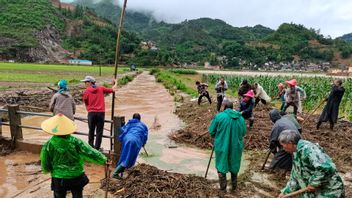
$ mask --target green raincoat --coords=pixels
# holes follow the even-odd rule
[[[63,137],[54,136],[45,143],[42,148],[40,156],[41,161],[41,165],[43,173],[47,173],[51,172],[51,176],[55,178],[69,179],[78,177],[84,173],[84,160],[92,163],[103,164],[107,161],[107,158],[100,152],[93,148],[82,140],[70,135]]]
[[[214,138],[214,145],[216,157],[216,168],[218,172],[225,173],[229,172],[233,173],[237,173],[239,172],[242,154],[243,148],[243,138],[246,132],[246,127],[244,119],[240,112],[235,111],[231,109],[226,109],[225,111],[217,114],[213,119],[210,126],[208,131],[210,135]]]
[[[282,191],[285,194],[287,194],[304,188],[310,185],[318,189],[314,192],[310,192],[301,194],[301,198],[341,198],[345,197],[344,185],[340,176],[338,175],[335,164],[334,164],[329,156],[324,152],[322,148],[317,145],[305,140],[300,140],[297,145],[296,151],[293,157],[293,165],[289,181],[286,186]]]

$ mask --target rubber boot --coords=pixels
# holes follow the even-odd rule
[[[334,123],[332,122],[330,122],[330,128],[332,131],[334,127]]]
[[[218,173],[219,178],[220,190],[224,192],[226,192],[227,182],[226,178],[226,174],[220,173]]]
[[[316,128],[318,131],[320,127],[322,123],[323,122],[319,121],[316,126]]]
[[[249,127],[252,128],[254,123],[254,119],[250,119],[249,122]]]
[[[230,190],[235,191],[237,188],[237,174],[235,174],[231,173],[231,179],[232,189]]]
[[[119,174],[124,172],[125,168],[123,166],[119,165],[118,165],[114,171],[112,177],[116,179],[122,179],[121,175],[120,177]]]

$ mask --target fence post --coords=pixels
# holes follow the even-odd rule
[[[21,126],[21,116],[17,112],[19,109],[19,105],[8,105],[8,114],[10,126],[11,138],[14,139],[23,139],[22,128],[19,127],[20,124]]]
[[[116,164],[120,157],[121,149],[122,146],[118,138],[120,134],[120,127],[124,125],[125,121],[125,117],[123,116],[114,116],[113,121],[114,133],[113,138],[114,136],[113,142],[113,146],[114,150],[113,151],[114,153],[113,158],[112,160],[114,164]]]

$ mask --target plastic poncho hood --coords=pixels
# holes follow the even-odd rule
[[[272,110],[271,110],[269,114],[270,118],[274,123],[281,118],[281,116],[279,110],[275,109],[274,109]]]
[[[49,173],[50,171],[52,177],[56,178],[69,179],[77,177],[84,173],[84,161],[99,164],[104,164],[107,159],[103,154],[96,150],[86,143],[79,139],[70,135],[65,136],[54,136],[45,143],[42,148],[40,156],[41,161],[41,165],[43,173]]]

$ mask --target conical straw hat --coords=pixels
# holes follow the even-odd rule
[[[50,134],[59,136],[71,134],[75,132],[77,128],[76,124],[73,121],[62,114],[58,114],[58,115],[52,117],[42,122],[41,127],[43,131]]]

